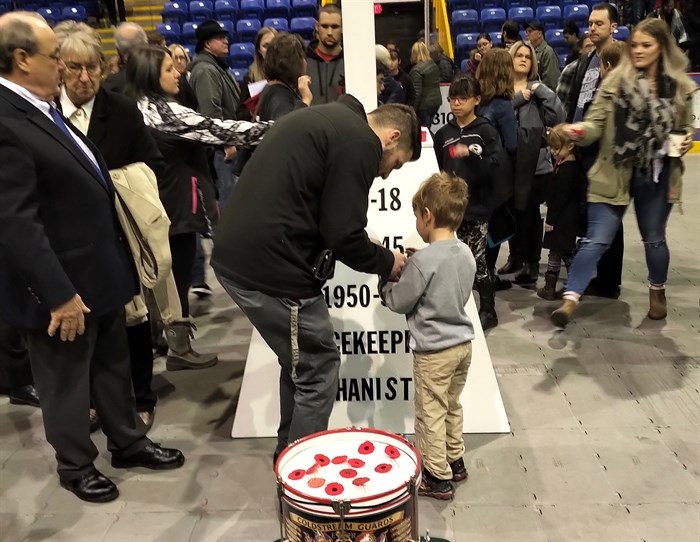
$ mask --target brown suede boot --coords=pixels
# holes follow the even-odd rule
[[[565,328],[569,322],[571,316],[578,304],[574,301],[569,299],[564,299],[563,304],[556,310],[550,316],[552,323],[556,326],[561,328]]]
[[[665,294],[665,289],[649,289],[649,299],[650,307],[647,315],[650,320],[661,320],[666,318],[667,314],[667,304]]]

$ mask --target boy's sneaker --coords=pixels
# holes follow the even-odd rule
[[[191,286],[191,292],[200,298],[212,296],[212,290],[208,284],[203,283],[201,284]]]
[[[460,482],[468,478],[468,472],[465,466],[464,462],[462,458],[461,458],[449,464],[453,474],[452,482]]]
[[[454,497],[454,488],[450,480],[441,480],[436,478],[426,470],[424,469],[420,486],[418,490],[418,495],[423,496],[430,497],[441,500],[452,500]]]

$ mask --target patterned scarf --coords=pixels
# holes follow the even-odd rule
[[[614,161],[616,165],[632,161],[639,172],[646,178],[651,179],[653,172],[653,163],[666,143],[674,124],[675,111],[674,100],[676,85],[665,73],[660,64],[657,79],[657,97],[652,96],[649,89],[649,82],[641,71],[637,73],[636,84],[629,88],[622,86],[615,100],[615,124]]]

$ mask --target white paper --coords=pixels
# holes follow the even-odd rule
[[[267,80],[262,80],[248,84],[248,87],[251,98],[256,96],[261,93],[267,84]]]

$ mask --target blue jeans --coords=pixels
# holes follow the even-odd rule
[[[648,280],[651,284],[664,285],[667,279],[670,256],[665,236],[667,222],[672,206],[668,201],[668,175],[663,173],[658,183],[634,176],[631,183],[630,192],[635,208],[638,226],[644,246],[648,272]],[[567,282],[566,291],[582,294],[593,277],[598,262],[613,240],[628,206],[600,203],[589,203],[587,234],[575,256]]]
[[[214,154],[213,163],[217,176],[218,200],[220,209],[224,208],[226,202],[230,196],[237,181],[237,177],[233,175],[233,168],[236,161],[226,161],[224,158],[224,152],[221,150],[216,150]]]

